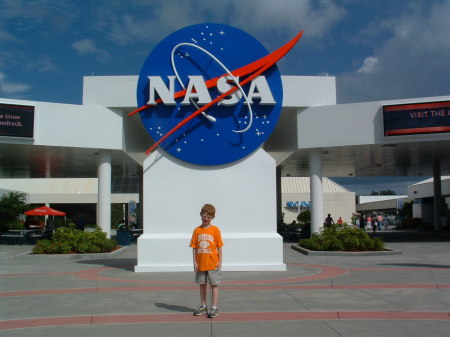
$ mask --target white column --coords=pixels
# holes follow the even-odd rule
[[[442,189],[441,186],[441,167],[439,155],[435,153],[433,155],[433,185],[434,203],[433,208],[434,214],[434,231],[441,231],[441,226],[440,219],[443,209]]]
[[[101,227],[102,231],[106,232],[108,238],[110,237],[111,231],[111,155],[109,151],[103,150],[99,152],[98,167],[98,215],[97,224]]]
[[[320,148],[316,150],[312,150],[309,154],[310,176],[310,183],[311,205],[311,233],[319,232],[323,224],[323,197],[322,174],[322,166],[321,153]]]

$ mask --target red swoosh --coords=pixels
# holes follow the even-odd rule
[[[240,83],[241,87],[261,74],[273,65],[291,50],[298,41],[304,32],[302,30],[296,37],[274,52],[246,66],[240,68],[231,73],[235,76],[242,76],[247,74],[254,70],[259,69]],[[151,147],[146,152],[147,155],[152,152],[166,139],[184,125],[191,120],[213,105],[229,95],[239,88],[236,86],[222,94],[187,117],[179,123],[172,129],[168,132]],[[210,80],[205,83],[211,82]]]
[[[293,39],[277,50],[249,64],[235,70],[231,72],[233,76],[239,77],[247,75],[253,72],[267,64],[273,65],[286,54],[287,54],[298,41],[304,32],[302,31],[293,38]],[[219,78],[228,74],[226,73],[219,76],[209,80],[205,82],[206,87],[209,88],[215,87]],[[154,105],[145,104],[137,109],[129,113],[128,116],[131,116]],[[174,93],[174,99],[184,97],[186,93],[186,90],[182,90]],[[158,104],[163,102],[160,98],[155,101]]]

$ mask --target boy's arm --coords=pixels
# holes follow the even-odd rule
[[[221,247],[219,248],[218,248],[219,264],[219,268],[221,271],[222,267],[222,247]]]
[[[197,256],[197,251],[194,247],[193,249],[193,259],[194,271],[196,272],[198,271]]]

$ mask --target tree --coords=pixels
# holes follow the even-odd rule
[[[311,219],[311,214],[309,209],[308,209],[301,212],[300,213],[297,217],[297,219],[299,222],[299,223],[304,225],[308,223],[310,223]]]
[[[405,202],[402,209],[399,210],[398,214],[400,218],[403,218],[412,217],[413,214],[412,209],[412,208],[414,201],[409,201],[411,202]]]
[[[2,196],[0,200],[0,227],[3,232],[7,224],[14,222],[16,222],[19,215],[22,214],[29,208],[25,201],[26,199],[26,194],[17,192],[10,192]]]
[[[124,220],[123,208],[123,204],[111,204],[111,220],[112,226],[116,226]]]
[[[371,196],[384,195],[396,195],[396,192],[392,190],[388,189],[389,190],[384,190],[378,191],[380,192],[374,191],[372,190],[371,194],[370,194]]]

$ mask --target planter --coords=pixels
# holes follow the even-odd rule
[[[392,250],[386,249],[382,251],[314,251],[306,249],[297,245],[291,245],[291,248],[305,255],[320,256],[374,256],[393,255],[397,255],[401,254],[401,251]]]

